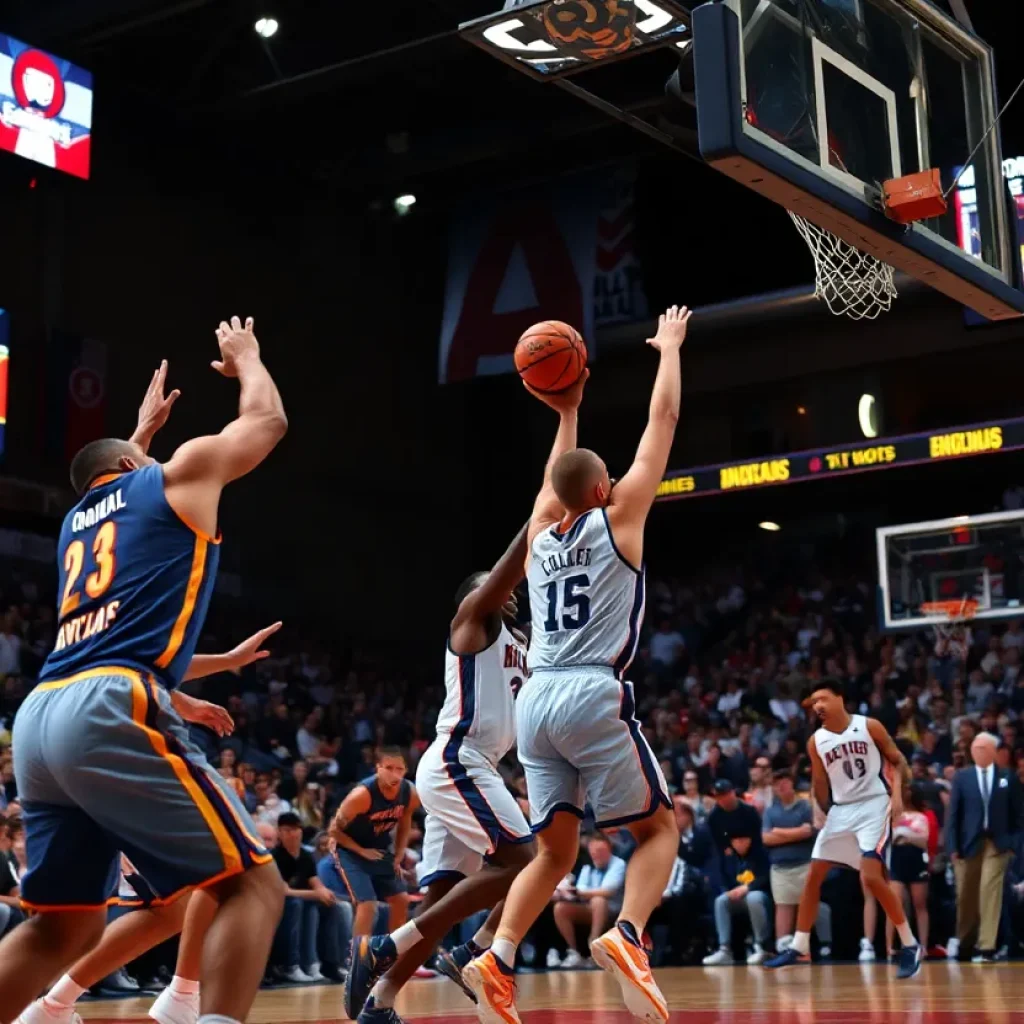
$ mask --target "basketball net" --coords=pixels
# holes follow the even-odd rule
[[[924,614],[944,615],[948,621],[935,623],[934,627],[936,638],[934,650],[937,657],[942,657],[947,655],[960,662],[965,661],[971,642],[971,637],[968,622],[974,618],[979,606],[978,601],[967,597],[960,599],[922,603],[920,609]]]
[[[880,313],[888,311],[898,294],[894,282],[894,268],[872,256],[859,250],[798,214],[788,210],[790,216],[813,256],[816,270],[815,297],[823,299],[833,315],[845,315],[855,320],[876,318]]]

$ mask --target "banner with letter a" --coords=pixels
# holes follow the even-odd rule
[[[448,269],[439,356],[439,381],[443,383],[514,371],[513,352],[519,336],[536,322],[548,319],[567,321],[583,333],[593,357],[594,304],[592,299],[596,272],[598,219],[602,202],[602,175],[588,173],[509,194],[476,200],[458,214],[450,235]]]

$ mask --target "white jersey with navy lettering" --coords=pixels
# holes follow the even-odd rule
[[[596,507],[579,518],[563,535],[555,525],[541,532],[533,541],[527,573],[532,621],[532,630],[528,663],[531,671],[578,666],[610,666],[620,678],[635,656],[644,609],[644,572],[633,567],[617,552],[606,511]]]
[[[438,718],[436,729],[439,736],[447,734],[461,746],[464,742],[496,765],[515,743],[515,698],[526,677],[526,649],[503,623],[496,641],[481,652],[470,655],[456,655],[448,645],[445,658],[446,699]]]
[[[875,797],[888,795],[890,790],[883,774],[883,760],[879,749],[868,731],[867,720],[864,715],[852,715],[846,729],[838,734],[821,727],[814,733],[815,745],[828,774],[833,802],[840,805],[854,803]]]

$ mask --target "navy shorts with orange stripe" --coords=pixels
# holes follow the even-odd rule
[[[84,909],[104,906],[116,892],[120,852],[124,852],[154,890],[156,904],[167,903],[191,888],[205,886],[272,860],[238,798],[191,741],[164,688],[132,669],[102,666],[66,679],[42,683],[28,695],[16,718],[13,738],[15,770],[24,810],[28,868],[20,886],[24,905],[33,910]]]

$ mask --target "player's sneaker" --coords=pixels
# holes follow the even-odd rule
[[[763,963],[763,967],[770,970],[775,970],[800,965],[806,965],[811,963],[810,953],[801,953],[790,945],[785,949]]]
[[[631,925],[626,922],[620,922],[615,927],[591,942],[590,949],[595,963],[618,980],[626,1007],[635,1018],[653,1024],[662,1024],[668,1020],[669,1014],[667,1003],[651,972],[648,955]]]
[[[346,1013],[351,1020],[357,1020],[375,984],[397,960],[398,954],[394,943],[390,936],[359,936],[353,939],[350,965],[344,991],[344,1004]]]
[[[72,1006],[60,1008],[44,999],[40,999],[33,1003],[15,1020],[14,1024],[83,1024],[82,1019]]]
[[[405,1024],[397,1012],[391,1007],[376,1007],[372,996],[367,999],[366,1003],[357,1020],[357,1024]]]
[[[874,962],[876,958],[874,943],[866,937],[861,937],[858,957],[858,961],[863,962]]]
[[[480,1024],[522,1024],[514,1004],[515,995],[514,974],[512,969],[500,961],[489,949],[465,967],[462,974],[464,980],[476,997]]]
[[[475,1003],[477,1002],[476,995],[463,980],[462,973],[463,968],[471,961],[472,955],[467,944],[457,947],[450,951],[440,950],[430,962],[431,967],[440,974],[450,979]]]
[[[200,996],[198,992],[187,995],[182,995],[172,992],[170,988],[165,988],[156,1000],[147,1015],[158,1024],[196,1024],[199,1018],[200,1002]]]
[[[923,958],[923,951],[920,944],[914,946],[901,949],[898,956],[898,965],[897,979],[906,979],[914,976],[919,972]]]

